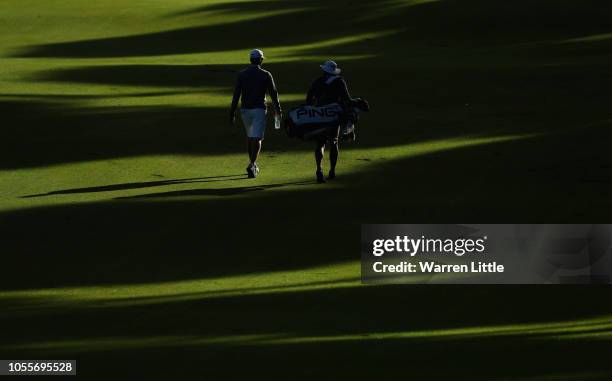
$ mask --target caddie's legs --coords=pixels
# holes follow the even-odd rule
[[[322,171],[322,163],[324,155],[325,147],[325,142],[323,141],[317,141],[317,144],[315,150],[315,158],[317,171]]]
[[[324,155],[325,144],[325,140],[323,139],[324,140],[319,140],[317,141],[317,145],[315,151],[315,158],[317,170],[316,171],[317,182],[322,183],[326,182],[325,181],[322,170],[322,163]]]
[[[337,140],[335,140],[330,142],[330,169],[328,177],[330,179],[334,179],[335,177],[335,171],[338,158],[339,154],[339,145]]]
[[[328,141],[330,148],[330,169],[328,179],[333,179],[336,177],[335,172],[337,162],[339,154],[339,143],[340,125],[330,128],[328,135],[329,136]]]

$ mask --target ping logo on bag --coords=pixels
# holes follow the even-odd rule
[[[311,107],[307,108],[303,107],[296,110],[296,119],[312,118],[316,119],[317,118],[330,118],[334,119],[340,117],[341,112],[340,108],[336,107]]]

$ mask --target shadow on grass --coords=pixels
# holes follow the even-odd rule
[[[395,29],[402,30],[397,39],[405,46],[426,43],[442,46],[453,44],[471,46],[475,44],[520,43],[547,40],[566,39],[610,32],[610,10],[602,0],[573,0],[560,3],[554,0],[532,1],[494,2],[486,0],[446,0],[403,4],[390,0],[369,1],[359,0],[330,2],[318,0],[230,2],[189,9],[178,13],[196,15],[201,12],[220,11],[228,15],[242,15],[265,10],[267,15],[221,24],[197,26],[144,34],[47,44],[25,47],[17,55],[21,57],[117,57],[167,55],[250,49],[254,46],[277,47],[314,43],[347,36],[356,31],[364,33]],[[313,24],[335,26],[331,28],[312,28]]]
[[[6,145],[0,152],[0,168],[18,168],[93,160],[97,160],[153,154],[214,154],[243,151],[243,135],[237,126],[232,128],[227,124],[226,111],[218,108],[163,106],[85,107],[70,103],[32,100],[26,101],[6,100],[0,102],[0,109],[6,118],[0,133],[0,138]]]
[[[181,346],[182,338],[146,337],[138,341],[149,346],[133,348],[119,340],[112,344],[124,346],[124,350],[105,349],[104,343],[93,342],[100,350],[92,352],[80,353],[68,350],[60,352],[69,354],[80,363],[79,376],[88,378],[105,379],[121,374],[130,377],[168,377],[191,378],[193,374],[210,379],[228,379],[228,368],[233,378],[249,378],[254,369],[261,369],[261,364],[267,364],[273,359],[274,363],[266,373],[268,377],[283,379],[289,373],[292,379],[309,380],[316,378],[355,379],[380,379],[405,378],[407,374],[418,380],[446,380],[456,378],[480,381],[501,380],[550,380],[559,381],[578,380],[583,381],[608,380],[612,374],[605,354],[610,344],[606,341],[592,342],[579,341],[567,343],[552,339],[530,341],[529,335],[518,338],[494,339],[479,339],[447,343],[426,343],[407,340],[365,340],[354,342],[342,342],[265,346]],[[18,351],[23,357],[30,353],[36,354],[44,351]],[[175,364],[182,364],[179,370]],[[153,369],[151,363],[157,364]]]
[[[353,92],[366,94],[371,104],[377,106],[360,122],[359,139],[355,147],[361,148],[391,146],[463,136],[542,133],[553,134],[610,120],[610,113],[606,107],[609,96],[603,87],[608,69],[586,64],[577,75],[576,67],[492,69],[470,68],[456,69],[442,76],[437,68],[419,69],[424,78],[411,81],[412,92],[392,85],[383,89],[372,82],[364,81],[365,72],[360,69],[348,80]],[[44,100],[0,100],[0,108],[5,122],[0,137],[7,146],[0,151],[0,168],[23,168],[65,163],[160,154],[182,154],[215,155],[243,151],[242,131],[227,125],[227,107],[195,107],[164,105],[105,107],[85,107],[73,102],[54,102],[50,95]],[[187,65],[157,65],[142,71],[139,65],[119,65],[106,67],[83,67],[38,74],[39,78],[68,83],[147,84],[205,84],[204,76],[198,77],[198,70]],[[286,138],[284,133],[269,133],[264,150],[289,151],[311,151],[311,144]],[[309,64],[300,63],[302,81],[286,84],[286,92],[304,92],[308,83]],[[275,64],[268,67],[280,78],[289,78],[294,67],[289,64]],[[234,73],[228,73],[208,83],[212,86],[233,83]],[[396,94],[393,101],[389,101],[389,94]],[[294,103],[282,103],[287,109]],[[398,113],[400,103],[403,111]]]
[[[207,196],[233,196],[253,192],[281,188],[291,185],[311,185],[317,183],[314,181],[301,181],[299,182],[292,182],[276,184],[257,185],[241,187],[234,187],[211,189],[197,189],[173,191],[156,193],[149,193],[135,196],[115,197],[116,200],[138,199],[155,198],[190,197]]]
[[[17,99],[39,100],[58,101],[70,100],[75,101],[86,99],[87,100],[117,98],[128,98],[132,97],[137,98],[141,98],[165,96],[180,95],[188,94],[190,92],[183,90],[178,91],[159,91],[137,92],[123,93],[101,94],[71,94],[49,93],[0,93],[0,99],[3,101],[13,101]],[[196,93],[197,89],[191,92]]]
[[[148,34],[28,47],[23,57],[114,57],[201,52],[249,48],[252,41],[273,47],[344,37],[348,32],[408,28],[394,37],[365,43],[379,58],[352,63],[351,88],[366,95],[377,107],[360,135],[362,147],[386,146],[446,137],[506,133],[547,132],[546,137],[467,148],[400,160],[376,160],[360,173],[340,175],[341,187],[269,192],[250,192],[248,196],[215,200],[128,200],[16,210],[0,214],[4,237],[0,287],[4,289],[150,283],[306,268],[359,258],[360,223],[456,223],[458,219],[485,222],[605,222],[611,205],[607,190],[586,180],[609,177],[609,123],[577,129],[610,119],[608,104],[609,70],[590,60],[607,59],[606,43],[520,50],[524,58],[538,57],[537,65],[557,64],[569,54],[579,65],[525,68],[511,59],[505,69],[493,67],[487,55],[464,59],[465,50],[434,51],[438,49],[562,39],[609,32],[609,7],[601,1],[440,1],[394,11],[389,2],[320,2],[302,1],[221,5],[206,9],[233,12],[265,5],[274,10],[293,9],[299,17],[275,16],[214,27],[206,26]],[[80,361],[79,375],[107,378],[126,373],[188,378],[197,366],[198,375],[218,379],[252,372],[268,363],[267,374],[295,378],[378,378],[382,375],[417,379],[452,378],[484,379],[558,375],[585,377],[610,374],[609,342],[548,340],[532,341],[530,336],[428,343],[405,340],[371,340],[369,333],[486,325],[498,323],[547,322],[611,313],[607,288],[587,288],[394,286],[338,289],[184,301],[163,301],[158,305],[54,311],[51,315],[1,319],[6,327],[24,327],[2,331],[3,343],[58,342],[61,353]],[[237,150],[225,126],[226,111],[220,108],[158,107],[86,108],[37,102],[3,102],[2,169],[161,153],[217,154]],[[200,67],[121,65],[104,69],[85,67],[42,73],[40,79],[62,82],[173,86],[222,86],[233,76],[231,71],[216,72],[207,83]],[[246,347],[151,345],[129,352],[126,347],[91,345],[90,351],[105,350],[103,366],[98,352],[89,356],[61,344],[72,339],[87,347],[89,339],[123,337],[136,340],[167,335],[219,336],[256,333],[321,336],[364,335],[362,340]],[[401,50],[414,51],[421,61],[407,65],[411,74],[407,80],[406,67],[379,60]],[[315,71],[280,82],[282,91],[304,91]],[[330,49],[311,48],[308,54],[354,53],[357,43]],[[282,78],[297,66],[280,64],[271,67]],[[465,64],[441,68],[435,64],[456,59]],[[311,30],[313,20],[337,28]],[[41,351],[30,350],[22,358],[42,358]],[[372,68],[385,74],[386,82],[371,75]],[[298,145],[282,141],[287,150],[299,150]],[[514,51],[494,57],[500,62]],[[422,53],[415,46],[430,47]]]
[[[66,82],[71,83],[90,83],[138,86],[193,87],[204,89],[209,88],[224,89],[231,102],[232,89],[237,73],[246,65],[202,65],[141,64],[88,66],[67,69],[58,69],[32,74],[32,79],[39,81]],[[171,91],[167,95],[173,95]],[[184,90],[183,94],[189,92]]]
[[[144,283],[206,278],[284,270],[294,270],[358,259],[360,251],[360,224],[367,220],[382,223],[456,223],[456,219],[504,223],[588,223],[605,220],[610,200],[605,192],[590,189],[600,184],[585,183],[584,178],[607,175],[612,158],[606,153],[610,128],[602,127],[528,139],[461,148],[402,159],[375,160],[358,173],[343,173],[341,156],[338,169],[338,184],[284,190],[285,183],[222,190],[198,189],[141,196],[137,199],[44,207],[2,212],[0,216],[6,237],[4,263],[0,271],[0,286],[4,289],[19,289],[103,284]],[[230,197],[220,200],[204,199],[199,196],[242,194],[249,197]],[[578,138],[587,149],[569,153]],[[27,273],[12,271],[25,266],[29,269]],[[267,188],[278,188],[271,192],[260,192]],[[246,235],[257,239],[235,239]]]
[[[608,64],[612,41],[606,38],[566,41],[610,32],[610,9],[597,0],[543,1],[494,2],[482,0],[447,0],[403,5],[394,1],[366,1],[336,2],[298,0],[215,4],[178,12],[193,15],[208,11],[241,14],[263,10],[296,12],[284,15],[272,14],[249,20],[138,35],[69,42],[30,47],[21,55],[28,57],[120,57],[251,49],[251,45],[286,46],[293,57],[304,58],[293,62],[272,61],[264,66],[274,73],[281,94],[305,92],[313,78],[319,74],[318,65],[308,56],[327,57],[366,51],[374,57],[341,62],[352,92],[364,95],[375,107],[362,122],[359,145],[363,147],[387,146],[461,136],[536,133],[553,133],[609,118],[611,72]],[[196,90],[226,92],[228,107],[182,107],[172,106],[84,107],[76,103],[53,103],[66,97],[46,96],[42,102],[27,99],[3,101],[0,105],[5,127],[0,131],[0,137],[8,146],[0,152],[0,168],[16,168],[154,154],[190,154],[211,155],[239,151],[226,123],[232,84],[241,65],[120,64],[58,68],[35,73],[29,79],[70,85],[75,83],[168,88],[168,96]],[[329,45],[318,44],[297,48],[299,44],[386,30],[394,30],[398,33]],[[265,149],[311,150],[303,144],[270,134]],[[311,29],[312,22],[336,27]]]
[[[46,193],[22,196],[21,198],[31,198],[56,195],[102,192],[126,190],[164,186],[181,184],[202,183],[225,181],[241,180],[246,178],[246,175],[235,174],[235,175],[208,176],[204,177],[181,179],[172,179],[156,181],[127,183],[91,187],[68,189],[52,191]]]
[[[18,325],[31,328],[25,331],[9,330],[3,335],[2,345],[50,343],[47,347],[11,350],[11,354],[38,356],[50,355],[75,357],[82,365],[82,376],[94,371],[103,376],[119,369],[141,375],[162,371],[178,374],[196,369],[193,361],[205,361],[208,365],[199,372],[207,376],[226,374],[228,367],[240,358],[242,366],[231,374],[240,376],[265,359],[273,358],[277,364],[270,372],[281,374],[296,370],[306,361],[310,364],[306,373],[297,372],[296,377],[326,374],[344,377],[405,375],[406,366],[379,366],[375,364],[404,364],[408,358],[410,374],[422,380],[464,376],[471,379],[491,379],[491,375],[514,378],[526,374],[572,374],[578,372],[611,372],[610,364],[607,360],[609,341],[562,339],[564,332],[547,335],[527,326],[537,324],[549,329],[559,322],[568,322],[567,330],[577,333],[597,332],[590,320],[608,316],[612,311],[606,302],[609,293],[605,287],[583,287],[491,286],[487,287],[422,285],[409,286],[360,287],[241,296],[223,296],[214,299],[166,302],[150,306],[84,307],[19,318]],[[181,370],[168,366],[136,368],[139,363],[164,357],[164,364],[186,361]],[[441,331],[466,328],[483,329],[470,335],[440,336]],[[401,332],[425,333],[415,338],[385,338],[385,334]],[[519,330],[510,336],[494,330],[497,326]],[[16,320],[5,317],[2,322],[15,324]],[[0,347],[0,353],[7,353],[6,347]],[[338,362],[352,365],[340,368]],[[106,362],[99,362],[102,351]],[[265,344],[267,336],[272,343]]]

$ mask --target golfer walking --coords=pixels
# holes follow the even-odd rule
[[[241,99],[241,116],[246,130],[247,138],[247,144],[249,159],[249,164],[246,170],[249,178],[254,178],[259,174],[259,169],[256,162],[261,149],[263,139],[266,127],[266,110],[265,99],[266,93],[270,94],[275,112],[280,119],[281,115],[281,107],[278,98],[278,93],[271,73],[261,68],[264,57],[263,53],[260,49],[255,49],[250,52],[250,65],[241,71],[238,76],[236,83],[230,110],[230,123],[234,125],[236,111],[239,99]]]
[[[322,106],[334,103],[338,103],[344,107],[349,107],[350,97],[345,80],[339,75],[341,70],[335,62],[330,60],[323,63],[320,67],[323,72],[322,75],[313,82],[307,94],[306,101],[307,105]],[[322,163],[326,142],[330,148],[330,167],[328,179],[334,179],[336,176],[335,170],[339,154],[338,141],[340,129],[340,123],[336,126],[331,126],[317,138],[315,152],[317,182],[324,184],[325,180],[322,169]]]

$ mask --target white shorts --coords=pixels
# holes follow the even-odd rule
[[[266,109],[254,108],[256,109],[241,109],[241,114],[242,118],[246,131],[247,136],[250,138],[258,138],[263,139],[266,127]]]

